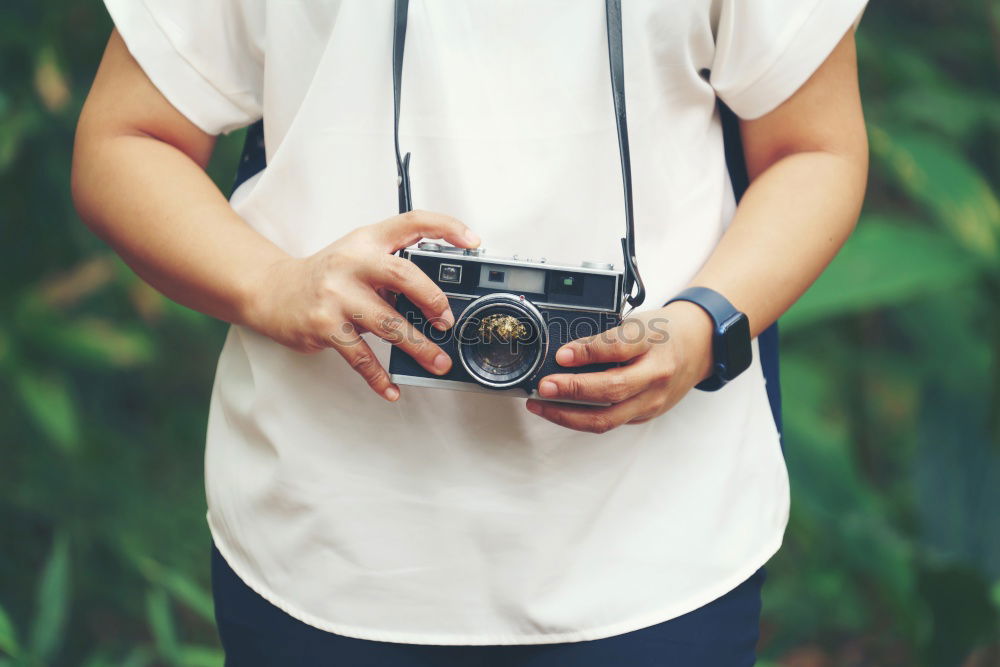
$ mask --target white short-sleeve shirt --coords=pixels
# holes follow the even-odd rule
[[[661,418],[596,435],[567,430],[528,413],[518,398],[405,386],[396,404],[377,397],[335,351],[303,356],[245,327],[232,326],[219,359],[207,433],[206,472],[209,525],[221,553],[239,576],[265,598],[307,624],[351,637],[422,644],[525,644],[591,640],[639,629],[684,614],[728,592],[758,569],[779,548],[789,513],[788,480],[757,354],[750,369],[717,393],[693,391]],[[414,206],[457,216],[479,234],[490,253],[620,263],[624,219],[602,0],[411,0],[404,69],[401,144],[411,153]],[[392,0],[105,0],[118,29],[150,79],[177,109],[208,133],[227,132],[264,117],[268,167],[237,191],[231,203],[248,224],[294,256],[307,256],[355,228],[396,214],[397,199],[392,133]],[[795,92],[858,19],[867,0],[623,0],[624,57],[635,194],[637,257],[648,292],[645,308],[656,308],[685,286],[713,250],[735,210],[724,159],[716,95],[744,118],[761,117]],[[364,334],[385,365],[389,345]]]

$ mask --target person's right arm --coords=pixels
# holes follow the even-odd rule
[[[415,266],[391,253],[422,238],[442,238],[460,247],[475,247],[480,240],[462,223],[445,215],[416,211],[355,230],[308,258],[293,258],[250,227],[235,212],[204,171],[216,139],[200,129],[168,103],[133,58],[118,33],[113,32],[79,121],[73,155],[72,186],[75,205],[89,228],[112,247],[135,272],[168,297],[184,305],[223,320],[252,328],[302,353],[334,347],[379,395],[393,401],[400,395],[376,357],[356,331],[369,331],[403,348],[430,372],[441,374],[450,368],[450,359],[435,344],[405,323],[378,292],[384,289],[406,294],[429,317],[449,326],[454,322],[445,294]]]

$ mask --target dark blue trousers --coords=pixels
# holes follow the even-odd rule
[[[760,614],[762,584],[766,576],[764,567],[723,597],[685,615],[643,629],[604,639],[570,643],[508,646],[440,646],[393,643],[350,638],[316,629],[291,617],[255,593],[240,580],[213,545],[212,554],[212,583],[219,634],[226,654],[226,667],[620,667],[747,667],[754,664]]]

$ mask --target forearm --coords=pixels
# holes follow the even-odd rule
[[[74,149],[72,182],[74,201],[83,220],[143,278],[172,300],[226,321],[244,323],[252,287],[264,270],[287,255],[240,219],[204,171],[216,141],[176,110],[148,79],[115,30],[111,36],[91,91],[80,114]]]
[[[715,250],[691,284],[709,287],[723,294],[739,309],[748,314],[752,335],[756,336],[788,309],[820,274],[841,247],[855,226],[863,200],[867,173],[867,161],[856,155],[844,155],[823,151],[793,153],[778,160],[754,180],[740,204],[734,219]]]
[[[166,296],[193,309],[230,322],[243,323],[251,286],[265,268],[288,255],[247,225],[235,212],[198,163],[174,146],[149,136],[125,134],[107,136],[98,132],[87,137],[87,128],[82,125],[74,156],[73,187],[77,208],[87,225],[113,248],[134,271]]]
[[[752,335],[758,335],[799,297],[837,252],[855,225],[865,188],[867,161],[859,150],[844,155],[826,151],[795,152],[778,159],[755,177],[726,233],[691,285],[709,287],[723,294],[749,317]],[[630,318],[645,323],[663,317],[669,322],[667,338],[623,336],[624,328],[566,344],[555,357],[564,367],[605,361],[629,362],[612,370],[594,373],[549,375],[538,385],[541,397],[612,404],[606,408],[547,404],[542,400],[529,400],[526,408],[546,419],[572,429],[601,433],[625,423],[642,423],[671,409],[689,390],[713,371],[712,321],[700,306],[682,300],[661,308],[640,312]]]

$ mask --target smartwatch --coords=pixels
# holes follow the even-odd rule
[[[738,310],[721,294],[711,289],[703,287],[689,287],[667,302],[665,306],[676,301],[687,301],[700,307],[709,315],[713,322],[712,352],[713,356],[712,374],[695,387],[704,391],[716,391],[748,368],[752,360],[752,353],[749,321],[746,315]]]

